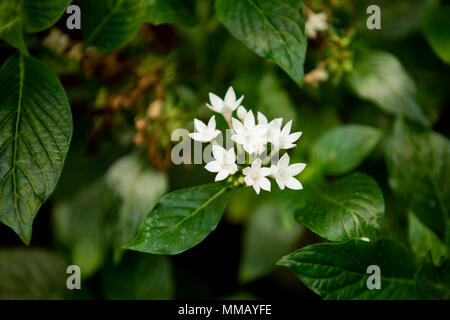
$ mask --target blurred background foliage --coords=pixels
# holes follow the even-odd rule
[[[310,0],[304,2],[309,10],[327,13],[329,30],[308,41],[304,83],[301,87],[274,63],[260,57],[231,35],[220,23],[214,12],[214,0],[182,1],[183,7],[162,17],[156,13],[149,23],[141,24],[132,40],[114,51],[105,53],[92,47],[82,50],[82,31],[66,29],[66,14],[51,28],[26,38],[29,50],[47,64],[58,74],[69,98],[74,120],[74,135],[61,178],[54,193],[41,209],[35,221],[31,248],[25,250],[13,231],[0,224],[0,298],[73,298],[140,299],[197,298],[319,298],[302,285],[289,270],[274,265],[286,253],[323,239],[294,222],[293,212],[305,203],[311,188],[324,179],[333,181],[335,176],[355,168],[372,176],[382,188],[386,209],[381,235],[400,241],[421,257],[425,257],[429,243],[441,241],[423,225],[394,194],[388,183],[385,150],[396,116],[402,116],[413,124],[426,126],[448,137],[448,109],[450,98],[449,50],[442,49],[438,43],[441,36],[449,43],[448,19],[437,7],[440,1],[426,0],[394,1]],[[305,190],[263,193],[259,197],[249,188],[235,192],[217,229],[203,242],[187,252],[170,257],[125,251],[119,247],[132,240],[142,219],[159,198],[166,192],[211,181],[213,176],[200,165],[173,165],[170,160],[171,134],[177,128],[193,129],[193,118],[207,119],[212,113],[205,105],[209,91],[222,95],[231,84],[239,94],[245,94],[244,106],[261,111],[271,118],[293,119],[294,130],[303,132],[292,161],[309,163],[300,177]],[[367,151],[360,160],[346,168],[332,168],[335,161],[319,143],[340,133],[331,131],[351,123],[379,128],[352,147]],[[81,266],[83,280],[81,293],[65,290],[66,268],[69,263]],[[366,29],[366,7],[374,2],[382,8],[382,30]],[[3,62],[14,50],[2,41],[0,57]],[[445,255],[446,247],[441,242],[433,258]],[[329,169],[327,179],[317,172],[321,166]],[[440,29],[429,22],[439,20],[446,20]],[[226,128],[225,122],[216,117],[220,128]]]

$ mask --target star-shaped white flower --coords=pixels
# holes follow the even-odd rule
[[[326,31],[328,28],[327,18],[327,14],[325,12],[315,13],[311,12],[308,17],[306,23],[306,31],[309,38],[314,39],[317,37],[317,33],[322,31]]]
[[[251,165],[251,167],[247,167],[243,169],[243,174],[245,175],[244,180],[247,186],[252,186],[257,194],[259,194],[261,188],[262,189],[267,191],[271,191],[271,186],[270,181],[265,177],[271,174],[271,169],[269,168],[261,167],[261,159],[257,158]]]
[[[207,171],[213,172],[217,172],[215,179],[215,181],[219,181],[223,180],[229,176],[234,174],[238,169],[236,163],[236,156],[233,148],[230,148],[228,151],[221,147],[217,145],[212,146],[213,155],[215,159],[207,164],[205,167]]]
[[[254,152],[260,153],[263,151],[265,146],[267,142],[266,136],[267,126],[265,125],[255,124],[255,119],[252,111],[251,110],[247,112],[243,125],[238,119],[232,118],[232,125],[235,132],[230,138],[237,143],[242,145],[245,151],[251,154],[256,153]]]
[[[290,133],[292,125],[292,120],[290,120],[283,128],[280,132],[280,130],[273,130],[272,132],[271,141],[270,141],[274,146],[275,148],[280,149],[290,149],[295,147],[297,145],[293,143],[295,142],[299,139],[302,134],[302,132],[298,132]]]
[[[197,132],[191,133],[189,135],[192,139],[197,141],[204,142],[210,142],[216,138],[220,133],[220,131],[215,129],[217,128],[216,127],[215,116],[212,116],[209,121],[207,126],[206,124],[205,124],[201,121],[197,119],[194,119],[194,126]]]
[[[281,190],[282,190],[286,187],[290,189],[297,190],[303,189],[302,185],[294,176],[298,175],[305,168],[306,164],[302,163],[297,163],[289,165],[290,160],[288,154],[284,154],[279,160],[277,165],[272,165],[271,168],[272,174]]]
[[[231,86],[227,92],[223,101],[220,97],[219,97],[213,93],[209,93],[210,103],[211,104],[207,104],[208,108],[209,108],[215,112],[222,114],[227,121],[227,122],[231,122],[232,113],[239,107],[241,103],[245,96],[242,96],[238,99],[236,99],[236,95],[233,88]]]

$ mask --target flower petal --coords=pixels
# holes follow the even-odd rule
[[[243,124],[238,120],[234,118],[232,118],[232,125],[233,129],[237,132],[240,132],[244,130]]]
[[[210,172],[219,172],[221,168],[220,167],[219,162],[215,160],[212,161],[206,164],[205,169]]]
[[[288,137],[289,142],[293,143],[295,142],[301,137],[302,133],[303,132],[297,132],[290,134]]]
[[[289,164],[290,159],[288,154],[286,153],[279,159],[278,166],[280,168],[286,168],[290,165]]]
[[[286,136],[290,134],[292,124],[292,120],[288,121],[287,123],[282,130],[281,134]]]
[[[226,154],[226,150],[222,147],[217,145],[213,145],[212,148],[214,158],[220,162],[224,162],[223,161],[225,158]]]
[[[208,129],[212,131],[215,130],[216,126],[215,116],[213,115],[209,120],[208,122],[208,126],[207,124]]]
[[[298,190],[303,189],[303,187],[302,185],[297,179],[293,177],[290,177],[286,179],[285,183],[286,187],[294,190]]]
[[[202,133],[207,127],[203,122],[195,118],[194,119],[194,126],[197,132]]]
[[[222,99],[213,93],[209,93],[209,97],[210,99],[211,105],[214,111],[219,112],[222,110],[223,106],[224,103]]]
[[[196,132],[192,133],[189,133],[189,135],[193,140],[203,142],[203,137],[200,133]]]
[[[299,173],[303,171],[306,166],[306,164],[304,163],[297,163],[290,165],[287,170],[287,171],[290,176],[295,176],[299,174]]]
[[[230,86],[225,96],[224,102],[230,107],[234,107],[234,105],[236,101],[236,96],[233,88]]]
[[[257,114],[258,124],[261,125],[267,125],[268,123],[268,121],[265,115],[258,111]]]
[[[234,110],[240,106],[244,98],[244,95],[242,96],[236,101],[234,105],[234,109],[232,110]]]
[[[220,170],[222,171],[219,171],[215,178],[215,181],[221,181],[227,178],[229,174],[228,171],[224,170]]]
[[[244,126],[246,129],[250,129],[254,127],[255,125],[255,119],[252,110],[249,110],[244,121]]]
[[[283,180],[281,178],[277,177],[275,178],[277,179],[275,179],[280,189],[283,190],[285,189],[285,185]]]
[[[271,169],[267,167],[264,167],[260,169],[260,172],[262,176],[266,176],[271,175],[272,171]]]
[[[271,190],[271,184],[269,180],[270,179],[268,179],[264,177],[259,179],[259,184],[262,189],[270,192]]]
[[[257,194],[261,193],[260,192],[260,185],[256,183],[254,183],[253,186],[254,189]]]

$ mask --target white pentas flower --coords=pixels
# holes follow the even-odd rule
[[[297,190],[303,189],[302,184],[294,177],[300,173],[305,168],[306,164],[302,163],[298,163],[289,165],[290,158],[289,158],[288,154],[284,154],[280,159],[277,164],[271,166],[271,171],[272,175],[275,179],[280,189],[284,190],[286,186],[287,188]]]
[[[209,93],[210,103],[211,104],[207,104],[208,108],[209,108],[215,112],[220,113],[223,115],[227,122],[231,122],[232,113],[239,107],[241,103],[245,96],[241,96],[238,100],[233,88],[231,86],[227,92],[223,101],[220,97],[219,97],[213,93]]]
[[[215,181],[220,181],[237,172],[238,169],[236,163],[236,156],[233,148],[230,148],[228,151],[221,147],[217,145],[213,145],[212,148],[213,152],[214,160],[208,163],[205,167],[208,171],[213,172],[217,172],[215,179]]]
[[[194,119],[194,125],[196,132],[188,134],[191,138],[197,141],[204,142],[210,142],[216,138],[220,133],[220,131],[215,129],[217,128],[216,127],[215,116],[212,116],[209,121],[207,126],[206,124],[205,124],[201,121],[197,119]]]
[[[318,33],[324,31],[328,30],[327,15],[325,12],[315,13],[311,11],[310,11],[307,18],[306,25],[306,32],[308,37],[312,39],[316,38]]]
[[[262,163],[260,159],[258,158],[254,160],[250,167],[243,168],[244,180],[247,186],[252,186],[257,194],[259,194],[261,189],[268,191],[272,190],[270,182],[267,177],[271,174],[271,170],[266,167],[261,167]]]
[[[256,124],[254,116],[252,111],[247,112],[247,113],[243,123],[242,122],[232,117],[232,126],[235,132],[230,138],[237,143],[242,145],[245,151],[250,154],[257,153],[261,153],[264,149],[267,142],[266,138],[267,126],[263,124]]]
[[[196,132],[188,134],[192,139],[203,142],[211,142],[214,160],[206,164],[205,169],[216,174],[215,181],[220,181],[228,178],[227,182],[235,185],[244,184],[253,188],[258,195],[261,190],[271,191],[271,185],[270,178],[275,180],[281,190],[287,188],[298,190],[303,188],[299,180],[295,178],[305,167],[305,163],[297,163],[291,164],[287,152],[275,163],[281,150],[294,148],[302,133],[298,132],[291,133],[292,125],[292,120],[288,121],[283,128],[283,118],[276,118],[269,121],[263,113],[257,112],[256,120],[254,111],[245,109],[241,104],[243,97],[237,99],[234,91],[230,86],[224,100],[210,93],[211,105],[207,104],[209,108],[223,115],[228,124],[231,134],[223,134],[222,137],[229,137],[233,142],[231,148],[227,146],[227,150],[217,144],[220,139],[216,139],[220,132],[216,127],[215,117],[211,117],[207,125],[200,120],[194,119],[194,123]],[[272,161],[272,166],[266,164]]]

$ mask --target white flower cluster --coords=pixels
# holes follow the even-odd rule
[[[302,185],[295,177],[306,167],[304,163],[289,164],[290,159],[286,152],[277,163],[267,167],[263,167],[266,161],[272,159],[280,150],[294,148],[302,133],[298,132],[291,133],[292,119],[282,127],[283,119],[279,118],[269,121],[262,113],[258,111],[256,121],[252,110],[246,110],[241,104],[243,96],[237,99],[234,90],[230,86],[223,100],[213,93],[209,93],[210,103],[206,105],[212,110],[223,115],[232,130],[231,138],[237,145],[238,150],[245,150],[249,159],[253,159],[242,170],[243,177],[239,178],[248,186],[252,186],[257,194],[262,190],[271,191],[271,184],[268,177],[274,178],[281,190],[288,188],[296,190],[302,189]],[[194,119],[194,125],[196,132],[188,134],[192,139],[202,142],[211,142],[214,160],[208,163],[205,167],[208,171],[217,173],[215,181],[223,180],[239,171],[236,154],[234,147],[227,150],[217,144],[215,140],[220,133],[216,128],[215,116],[212,116],[207,125],[198,119]],[[265,159],[261,159],[263,155],[267,154],[269,144],[271,152]],[[239,119],[232,117],[235,110]]]
[[[311,11],[308,15],[306,23],[306,31],[308,38],[312,39],[316,39],[318,33],[321,32],[328,30],[327,15],[325,12],[315,13]]]

